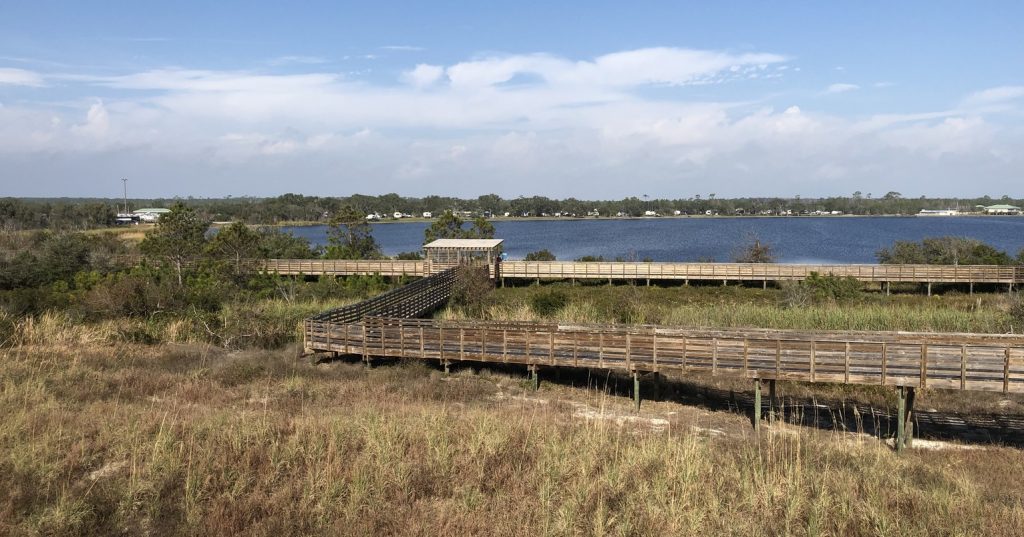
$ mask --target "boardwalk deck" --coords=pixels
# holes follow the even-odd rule
[[[311,319],[304,324],[306,350],[430,360],[495,362],[554,367],[581,367],[639,372],[702,372],[766,379],[1020,393],[1024,393],[1024,336],[1000,335],[877,332],[814,332],[771,330],[691,330],[657,327],[559,325],[547,323],[461,322],[370,316],[350,325]]]
[[[707,263],[581,262],[547,262],[507,261],[500,264],[497,274],[492,267],[492,276],[516,279],[605,280],[765,281],[806,280],[812,273],[855,278],[862,282],[883,283],[979,283],[1017,285],[1024,284],[1024,267],[984,265],[844,265]],[[342,275],[379,274],[385,276],[426,276],[431,272],[426,261],[378,260],[369,261],[272,259],[264,262],[262,270],[285,275]]]

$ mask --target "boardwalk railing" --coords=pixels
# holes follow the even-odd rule
[[[1024,270],[1016,266],[976,265],[872,265],[812,264],[726,263],[653,263],[631,262],[541,262],[512,261],[501,264],[501,276],[509,278],[573,279],[727,280],[740,281],[773,281],[806,279],[813,273],[843,277],[852,277],[864,282],[967,283],[1019,283],[1024,281]]]
[[[313,322],[338,323],[352,323],[357,322],[368,316],[409,317],[417,317],[427,314],[445,303],[449,299],[454,284],[462,267],[456,267],[413,282],[409,284],[355,304],[325,311],[307,320],[306,323]]]
[[[687,263],[602,262],[565,262],[507,261],[499,264],[499,273],[493,275],[506,278],[584,280],[608,280],[777,281],[806,279],[813,273],[843,277],[852,277],[864,282],[965,283],[1024,284],[1024,267],[987,265],[881,265],[797,264]],[[263,263],[263,271],[286,275],[340,275],[379,274],[385,276],[424,276],[434,272],[425,261],[379,260],[368,261],[271,259]]]
[[[472,361],[623,370],[633,372],[702,372],[739,375],[753,378],[786,380],[1024,393],[1024,336],[885,332],[812,332],[769,330],[690,330],[659,327],[591,326],[525,322],[454,322],[404,318],[366,317],[360,322],[346,324],[314,319],[305,322],[305,345],[308,350],[377,356],[450,361]]]
[[[277,273],[283,275],[367,275],[378,274],[384,276],[422,276],[427,275],[425,261],[389,260],[335,260],[313,259],[270,259],[263,262],[262,268],[263,272]]]

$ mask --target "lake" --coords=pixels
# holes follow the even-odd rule
[[[737,251],[754,237],[772,246],[778,261],[789,263],[876,263],[875,252],[897,240],[917,241],[927,237],[954,236],[975,238],[1014,255],[1024,247],[1024,217],[823,217],[751,218],[657,218],[566,220],[518,220],[494,222],[497,238],[504,239],[504,249],[511,259],[520,259],[528,253],[546,248],[556,255],[559,260],[571,260],[587,255],[641,260],[649,258],[655,261],[731,261]],[[428,223],[424,222],[373,224],[373,234],[386,255],[420,250]],[[284,228],[318,246],[326,243],[326,226],[297,226]]]

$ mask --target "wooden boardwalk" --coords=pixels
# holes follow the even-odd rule
[[[306,350],[370,356],[433,360],[512,363],[530,366],[608,369],[630,372],[702,372],[751,378],[814,382],[1024,393],[1024,336],[942,333],[786,331],[782,330],[689,330],[663,327],[589,326],[526,322],[458,322],[404,318],[368,317],[357,323],[341,324],[310,319],[305,322],[304,339]]]
[[[817,331],[750,329],[685,329],[655,326],[583,325],[534,322],[452,321],[418,319],[447,302],[462,273],[470,267],[457,266],[357,304],[329,310],[303,321],[304,351],[361,355],[368,365],[372,356],[439,361],[448,370],[449,364],[460,361],[509,363],[526,365],[537,387],[539,368],[572,367],[623,371],[633,375],[635,404],[640,409],[640,374],[669,372],[679,374],[695,372],[746,377],[754,380],[754,427],[759,427],[761,412],[761,382],[766,379],[773,395],[776,380],[886,386],[897,387],[897,450],[907,446],[912,438],[912,411],[916,388],[1024,393],[1024,335],[953,333]]]
[[[879,283],[925,283],[1004,284],[1012,287],[1024,284],[1024,267],[985,265],[948,265],[792,264],[597,262],[561,262],[507,261],[500,264],[497,273],[492,268],[492,276],[516,279],[569,280],[695,281],[741,281],[772,282],[808,279],[812,273],[854,278],[862,282]],[[378,260],[369,261],[272,259],[264,262],[262,270],[285,275],[355,275],[378,274],[384,276],[425,276],[437,271],[426,261]]]

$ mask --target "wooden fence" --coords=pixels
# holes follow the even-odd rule
[[[498,272],[492,269],[492,276],[525,279],[602,280],[778,281],[807,279],[813,273],[855,278],[864,282],[961,283],[1024,284],[1024,267],[985,265],[870,265],[699,263],[589,262],[561,262],[507,261],[499,264]],[[379,274],[385,276],[425,276],[435,271],[424,261],[380,260],[367,261],[270,259],[263,263],[262,270],[285,275],[340,275]]]
[[[306,320],[304,339],[306,349],[373,356],[452,361],[497,362],[556,367],[578,367],[643,372],[685,372],[698,371],[766,379],[988,391],[1024,393],[1024,336],[883,332],[812,332],[773,330],[689,330],[660,327],[590,326],[527,322],[455,322],[402,318],[366,317],[360,322],[345,324],[314,319]]]

